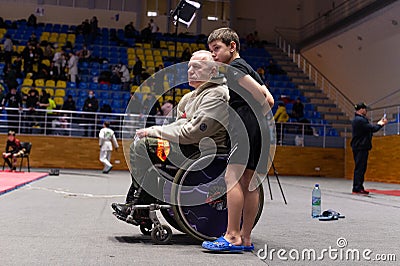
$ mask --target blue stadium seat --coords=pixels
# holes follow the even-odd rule
[[[85,82],[80,82],[79,85],[79,89],[84,90],[88,88],[88,84]]]
[[[75,82],[67,82],[67,88],[76,88],[77,87]]]
[[[111,90],[116,91],[120,91],[122,86],[119,84],[112,84],[111,86]]]
[[[112,93],[112,98],[115,100],[121,100],[122,98],[122,97],[121,93],[117,92],[113,92],[115,93]]]
[[[89,86],[90,90],[94,90],[94,91],[98,89],[98,83],[92,82],[91,82]]]
[[[109,85],[105,84],[100,84],[100,90],[109,90]]]
[[[106,100],[111,98],[109,92],[105,91],[101,91],[103,92],[100,92],[100,97],[102,100]]]

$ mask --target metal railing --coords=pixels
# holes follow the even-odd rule
[[[354,110],[354,103],[342,92],[327,78],[303,56],[299,53],[286,41],[280,35],[276,41],[277,47],[281,49],[297,66],[300,69],[308,76],[308,78],[314,82],[316,87],[322,90],[337,106],[343,112],[349,117],[353,116]]]
[[[104,121],[109,121],[118,139],[133,139],[137,129],[152,125],[153,124],[159,125],[171,122],[172,117],[156,116],[147,116],[135,114],[99,113],[53,110],[51,114],[46,110],[41,109],[33,111],[28,109],[6,108],[0,114],[0,133],[6,134],[10,130],[14,130],[17,134],[32,135],[55,136],[84,137],[97,138],[100,130]],[[348,132],[348,128],[334,129],[330,125],[320,124],[288,123],[281,124],[276,124],[276,134],[275,138],[278,145],[300,146],[329,147],[344,148],[344,140],[347,135],[342,133]],[[332,134],[332,130],[335,130],[334,134]]]
[[[369,110],[367,115],[372,123],[376,123],[378,121],[385,115],[388,120],[388,124],[381,130],[378,132],[374,134],[377,135],[385,136],[390,135],[400,135],[400,105],[390,105],[388,106],[380,107]]]
[[[96,139],[104,121],[109,121],[112,129],[115,131],[117,138],[128,137],[134,138],[135,130],[150,125],[168,123],[170,119],[163,116],[150,116],[135,114],[128,114],[108,113],[92,112],[72,111],[37,109],[33,111],[28,109],[6,108],[0,113],[0,133],[6,133],[10,130],[14,130],[17,134],[46,135],[54,135],[76,137],[91,137]]]

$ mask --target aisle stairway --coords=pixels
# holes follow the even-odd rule
[[[288,57],[286,53],[274,46],[268,46],[266,48],[273,58],[287,73],[291,80],[301,92],[308,100],[308,102],[312,104],[317,112],[321,113],[321,117],[329,123],[334,128],[339,132],[340,136],[345,136],[345,127],[349,133],[351,119],[345,113],[341,111],[335,103],[334,99],[330,99],[322,90],[315,86],[314,82],[309,78],[307,74],[294,63],[291,58]]]

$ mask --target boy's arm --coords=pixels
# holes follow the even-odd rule
[[[267,104],[271,107],[274,105],[274,98],[265,85],[261,85],[253,78],[249,75],[247,74],[239,79],[238,82],[240,86],[241,86],[251,93],[254,98],[255,99],[263,106]]]

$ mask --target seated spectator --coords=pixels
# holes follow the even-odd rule
[[[283,125],[283,123],[285,123],[289,120],[289,116],[287,113],[286,108],[284,103],[279,103],[278,106],[278,108],[274,116],[274,118],[276,125],[277,141],[278,143],[282,143],[284,130]]]
[[[39,93],[34,85],[29,91],[26,100],[26,108],[28,109],[27,114],[27,119],[29,123],[28,126],[30,127],[28,130],[29,133],[32,133],[32,127],[36,127],[39,125],[37,119],[37,114],[36,110],[39,106]]]
[[[72,95],[69,95],[68,94],[66,102],[65,100],[64,103],[61,109],[64,110],[72,111],[76,111],[76,105],[74,100],[73,99]]]
[[[136,62],[134,66],[133,67],[133,73],[134,77],[133,84],[136,85],[140,85],[141,83],[141,77],[143,70],[143,64],[139,57],[136,57]]]
[[[263,81],[264,81],[266,80],[265,75],[265,71],[263,67],[259,67],[258,69],[257,67],[257,72],[260,76]]]
[[[181,57],[181,61],[184,62],[186,62],[190,60],[192,54],[189,47],[186,47],[182,53]]]
[[[20,54],[17,54],[15,59],[13,63],[13,68],[15,69],[17,78],[23,78],[22,69],[23,61],[22,63],[22,58]]]
[[[131,22],[125,26],[124,31],[125,38],[133,38],[138,35],[138,31],[134,28],[133,23],[134,22]]]
[[[47,59],[51,61],[53,59],[54,55],[54,50],[51,44],[52,43],[47,43],[47,44],[44,50],[43,54],[43,58],[46,59]]]
[[[56,64],[52,61],[51,61],[49,69],[48,78],[48,79],[56,81],[61,78],[59,74],[58,69],[55,65]]]
[[[15,137],[15,132],[13,131],[9,131],[6,146],[6,150],[2,154],[5,161],[9,167],[11,172],[12,171],[16,171],[16,168],[17,158],[23,155],[24,154],[24,150],[21,145],[20,141]],[[12,164],[10,160],[10,159],[12,159]]]
[[[90,60],[91,55],[91,51],[88,49],[86,45],[83,45],[82,49],[77,52],[77,55],[79,59],[79,62],[89,62]]]
[[[123,85],[123,89],[125,90],[129,90],[130,80],[130,74],[129,70],[127,66],[121,63],[120,62],[119,72],[121,79],[121,81]]]
[[[273,59],[270,59],[269,62],[268,66],[266,68],[267,74],[274,75],[284,75],[287,73],[283,70],[275,63]]]
[[[100,72],[100,74],[98,78],[98,83],[101,84],[105,84],[110,85],[111,83],[111,78],[112,74],[111,71],[107,70],[108,71],[104,71]]]
[[[298,97],[293,105],[291,116],[293,118],[297,120],[298,121],[302,118],[304,117],[304,106],[301,101],[299,97]]]

